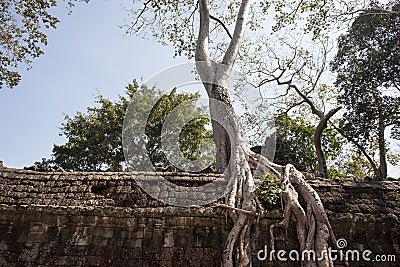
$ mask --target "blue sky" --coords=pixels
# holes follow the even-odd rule
[[[127,83],[131,82],[133,78],[147,78],[165,68],[178,63],[186,62],[184,58],[172,59],[173,51],[170,47],[164,47],[153,40],[145,40],[139,37],[124,35],[124,31],[117,27],[123,24],[127,14],[123,9],[120,1],[93,1],[88,4],[78,4],[70,15],[65,7],[55,8],[55,14],[62,20],[57,29],[48,31],[48,45],[44,48],[45,54],[34,61],[31,71],[22,71],[22,81],[19,86],[11,90],[7,88],[0,90],[0,111],[2,115],[0,137],[0,158],[6,166],[19,168],[30,165],[44,157],[49,157],[54,143],[59,144],[64,143],[64,138],[59,136],[59,127],[63,119],[63,113],[72,115],[78,111],[83,111],[94,103],[95,97],[99,92],[109,98],[115,99],[118,94],[122,94]]]
[[[88,4],[77,4],[70,16],[65,6],[56,8],[53,13],[60,18],[61,22],[56,30],[48,30],[48,45],[44,48],[45,54],[34,61],[31,71],[22,70],[22,80],[19,86],[12,90],[5,88],[0,91],[0,114],[2,115],[0,137],[0,158],[5,166],[20,168],[31,165],[43,157],[50,157],[53,144],[63,144],[65,139],[59,136],[59,127],[63,120],[63,113],[72,115],[79,111],[83,111],[89,106],[94,105],[95,96],[100,93],[109,98],[113,99],[124,92],[124,86],[135,78],[145,80],[165,68],[188,61],[183,58],[172,59],[173,52],[172,48],[162,46],[154,40],[147,40],[134,36],[124,36],[124,30],[117,27],[124,24],[127,14],[123,9],[121,2],[128,3],[132,0],[122,1],[92,1]],[[390,168],[390,175],[398,177],[399,169]]]

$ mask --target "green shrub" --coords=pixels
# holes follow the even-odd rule
[[[346,175],[345,174],[340,172],[338,169],[334,168],[329,168],[328,170],[329,176],[331,179],[335,179],[338,180],[346,177]]]
[[[274,177],[271,173],[267,173],[257,180],[257,184],[258,186],[257,190],[257,194],[260,200],[265,207],[271,209],[275,207],[282,191],[282,187],[279,184],[279,179]]]

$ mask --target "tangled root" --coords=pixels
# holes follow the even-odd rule
[[[234,163],[230,168],[233,181],[233,186],[226,199],[224,204],[218,205],[228,209],[228,213],[234,224],[232,229],[228,236],[224,249],[223,266],[227,267],[240,266],[251,266],[250,238],[251,226],[264,210],[258,205],[255,194],[254,177],[259,177],[266,173],[270,173],[274,176],[278,177],[283,188],[282,198],[285,205],[284,212],[284,217],[282,221],[270,227],[271,241],[271,248],[274,249],[274,228],[279,227],[288,228],[291,220],[296,221],[297,236],[301,255],[306,251],[315,251],[315,257],[311,254],[306,253],[307,257],[302,257],[301,266],[329,267],[334,265],[329,255],[330,248],[329,241],[336,247],[337,242],[323,205],[317,193],[304,179],[304,175],[291,165],[284,166],[278,165],[242,146],[238,146],[234,155]],[[306,208],[302,207],[299,201],[299,193],[304,201]]]
[[[306,182],[302,173],[297,170],[290,164],[284,168],[284,174],[281,179],[281,184],[284,188],[283,195],[283,199],[285,206],[284,218],[280,223],[271,226],[270,231],[272,241],[273,239],[273,231],[274,227],[281,227],[288,228],[290,220],[293,219],[296,221],[296,226],[301,258],[302,261],[301,266],[309,266],[328,267],[334,265],[330,256],[330,248],[328,244],[329,239],[335,246],[337,242],[331,226],[322,203],[316,191]],[[306,210],[301,206],[298,200],[298,191],[305,202]],[[304,251],[308,252],[311,251],[315,252],[315,256],[308,253],[303,253]],[[273,241],[271,245],[274,250]]]

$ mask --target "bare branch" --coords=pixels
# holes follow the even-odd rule
[[[143,8],[139,10],[135,20],[129,27],[126,32],[126,34],[134,32],[138,32],[144,25],[144,20],[140,26],[136,27],[138,25],[139,21],[139,20],[143,20],[143,14],[148,10],[148,6],[151,2],[151,0],[147,0],[143,5]]]
[[[289,87],[293,88],[300,96],[310,107],[312,111],[312,113],[316,115],[321,119],[325,116],[324,115],[322,111],[318,109],[310,99],[310,98],[306,96],[306,95],[301,92],[296,85],[289,84]]]
[[[292,109],[303,104],[304,103],[306,103],[306,101],[302,100],[304,101],[301,101],[292,105],[286,109],[284,113],[287,115]]]
[[[198,38],[196,48],[195,57],[196,61],[204,61],[209,62],[210,60],[210,55],[208,46],[209,42],[209,33],[210,17],[209,13],[208,0],[200,0],[199,2],[200,22],[200,26]]]
[[[247,22],[250,9],[254,2],[254,0],[243,0],[239,9],[236,21],[235,29],[231,40],[223,59],[221,63],[229,67],[233,67],[235,61],[238,55],[240,47],[243,41],[244,37],[245,27]]]
[[[363,146],[350,136],[345,133],[342,129],[334,125],[331,126],[340,134],[350,142],[354,144],[359,151],[363,154],[371,165],[375,173],[376,173],[378,169],[375,162],[374,161],[368,154]]]
[[[233,38],[230,32],[229,31],[229,30],[223,22],[218,18],[211,15],[208,16],[213,20],[214,20],[220,24],[224,29],[226,33],[227,33],[231,40]]]

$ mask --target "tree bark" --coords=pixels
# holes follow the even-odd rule
[[[274,176],[280,178],[280,183],[284,188],[282,198],[285,205],[284,212],[284,218],[280,223],[271,226],[270,230],[271,238],[271,250],[274,250],[274,228],[279,227],[283,227],[287,229],[292,216],[296,224],[297,233],[300,249],[300,255],[305,250],[313,249],[318,258],[323,258],[322,262],[316,259],[303,259],[300,266],[309,266],[328,267],[333,266],[333,262],[325,252],[329,250],[329,240],[337,250],[337,241],[322,203],[317,193],[306,181],[303,174],[297,170],[293,166],[289,164],[284,167],[270,162],[265,158],[250,151],[247,151],[251,165],[255,165],[251,161],[257,161],[258,165],[256,173],[260,174],[268,172]],[[304,207],[299,203],[298,198],[300,194],[305,203]]]
[[[245,29],[250,9],[255,0],[243,0],[239,9],[234,30],[231,40],[222,60],[221,65],[214,64],[210,56],[208,47],[210,18],[208,4],[207,0],[199,0],[200,22],[200,26],[195,55],[196,62],[200,62],[198,70],[208,95],[209,99],[217,100],[226,105],[234,115],[234,110],[231,103],[226,83],[227,82],[236,59],[239,53],[240,47],[244,38]],[[216,171],[222,173],[227,169],[231,154],[231,141],[228,132],[218,121],[228,119],[226,118],[221,118],[221,114],[216,106],[219,102],[210,101],[210,112],[211,118],[215,118],[218,120],[212,120],[212,125],[216,150]],[[223,65],[227,66],[222,69],[218,68]],[[208,66],[208,70],[203,68]],[[213,68],[215,65],[217,69]]]
[[[208,98],[216,100],[221,102],[210,101],[209,105],[210,107],[210,113],[212,114],[212,118],[217,118],[218,116],[218,121],[212,120],[211,122],[212,124],[214,138],[214,142],[216,147],[216,172],[220,173],[224,173],[227,168],[229,164],[231,153],[231,144],[230,137],[226,129],[218,122],[227,119],[220,117],[224,114],[218,111],[217,104],[223,103],[227,105],[233,112],[233,108],[229,96],[224,88],[217,85],[213,85],[211,90],[208,93]]]
[[[375,175],[377,180],[381,181],[387,178],[387,165],[386,156],[385,135],[384,137],[385,131],[384,114],[382,106],[382,99],[375,93],[377,92],[373,92],[373,96],[375,101],[375,103],[378,109],[378,127],[377,131],[378,135],[378,141],[379,159],[379,163],[378,174]]]
[[[316,107],[309,97],[308,97],[303,93],[301,91],[296,85],[293,85],[291,80],[282,83],[279,79],[280,77],[275,78],[275,79],[279,85],[288,84],[289,88],[293,88],[297,93],[309,106],[313,114],[317,115],[320,120],[314,132],[313,141],[316,152],[318,164],[318,171],[320,176],[327,178],[329,178],[329,174],[326,162],[326,160],[322,145],[322,135],[323,131],[327,128],[327,123],[331,117],[339,111],[342,107],[337,107],[329,111],[326,115],[320,110]],[[283,71],[281,76],[283,75],[284,71]]]
[[[317,157],[318,163],[318,169],[319,173],[322,177],[329,178],[328,168],[327,167],[326,160],[322,145],[322,140],[321,142],[323,132],[327,127],[327,123],[329,119],[341,109],[341,107],[336,107],[338,108],[333,109],[330,111],[325,115],[320,118],[320,121],[316,128],[314,132],[314,137],[313,139]]]
[[[230,190],[225,197],[225,201],[229,216],[233,222],[233,226],[226,240],[223,258],[223,267],[244,266],[251,266],[250,235],[251,227],[255,220],[255,215],[262,211],[256,201],[254,179],[250,166],[260,166],[261,175],[270,172],[283,180],[286,187],[287,199],[291,200],[287,204],[291,213],[297,215],[298,237],[302,249],[306,248],[306,244],[320,248],[328,247],[326,237],[331,236],[331,229],[321,202],[315,191],[305,183],[303,178],[295,177],[299,175],[291,165],[285,168],[270,162],[261,156],[257,157],[252,151],[243,145],[236,115],[231,102],[227,84],[241,44],[243,40],[245,27],[253,0],[242,0],[238,13],[233,36],[221,64],[213,63],[208,50],[209,32],[209,23],[210,19],[207,0],[199,0],[200,22],[199,34],[196,49],[196,67],[210,100],[210,116],[216,120],[212,122],[215,142],[217,147],[217,164],[219,171],[226,168],[230,171],[225,173],[231,186]],[[308,216],[299,203],[297,191],[290,183],[295,182],[303,197],[309,205],[315,219],[310,218],[316,225],[316,238],[312,237],[307,244]],[[325,263],[317,266],[329,267]],[[285,221],[291,220],[285,217]]]
[[[329,175],[326,163],[326,161],[324,152],[322,148],[322,140],[321,142],[322,134],[323,130],[326,128],[326,124],[325,126],[321,120],[314,131],[313,143],[314,141],[314,146],[316,150],[317,159],[318,163],[318,176],[321,177],[329,178]]]
[[[378,175],[376,175],[377,180],[383,180],[387,178],[387,169],[386,152],[385,139],[384,135],[385,131],[385,126],[380,117],[379,122],[379,134],[378,140],[379,150],[379,163],[380,163],[379,167],[379,171]]]

